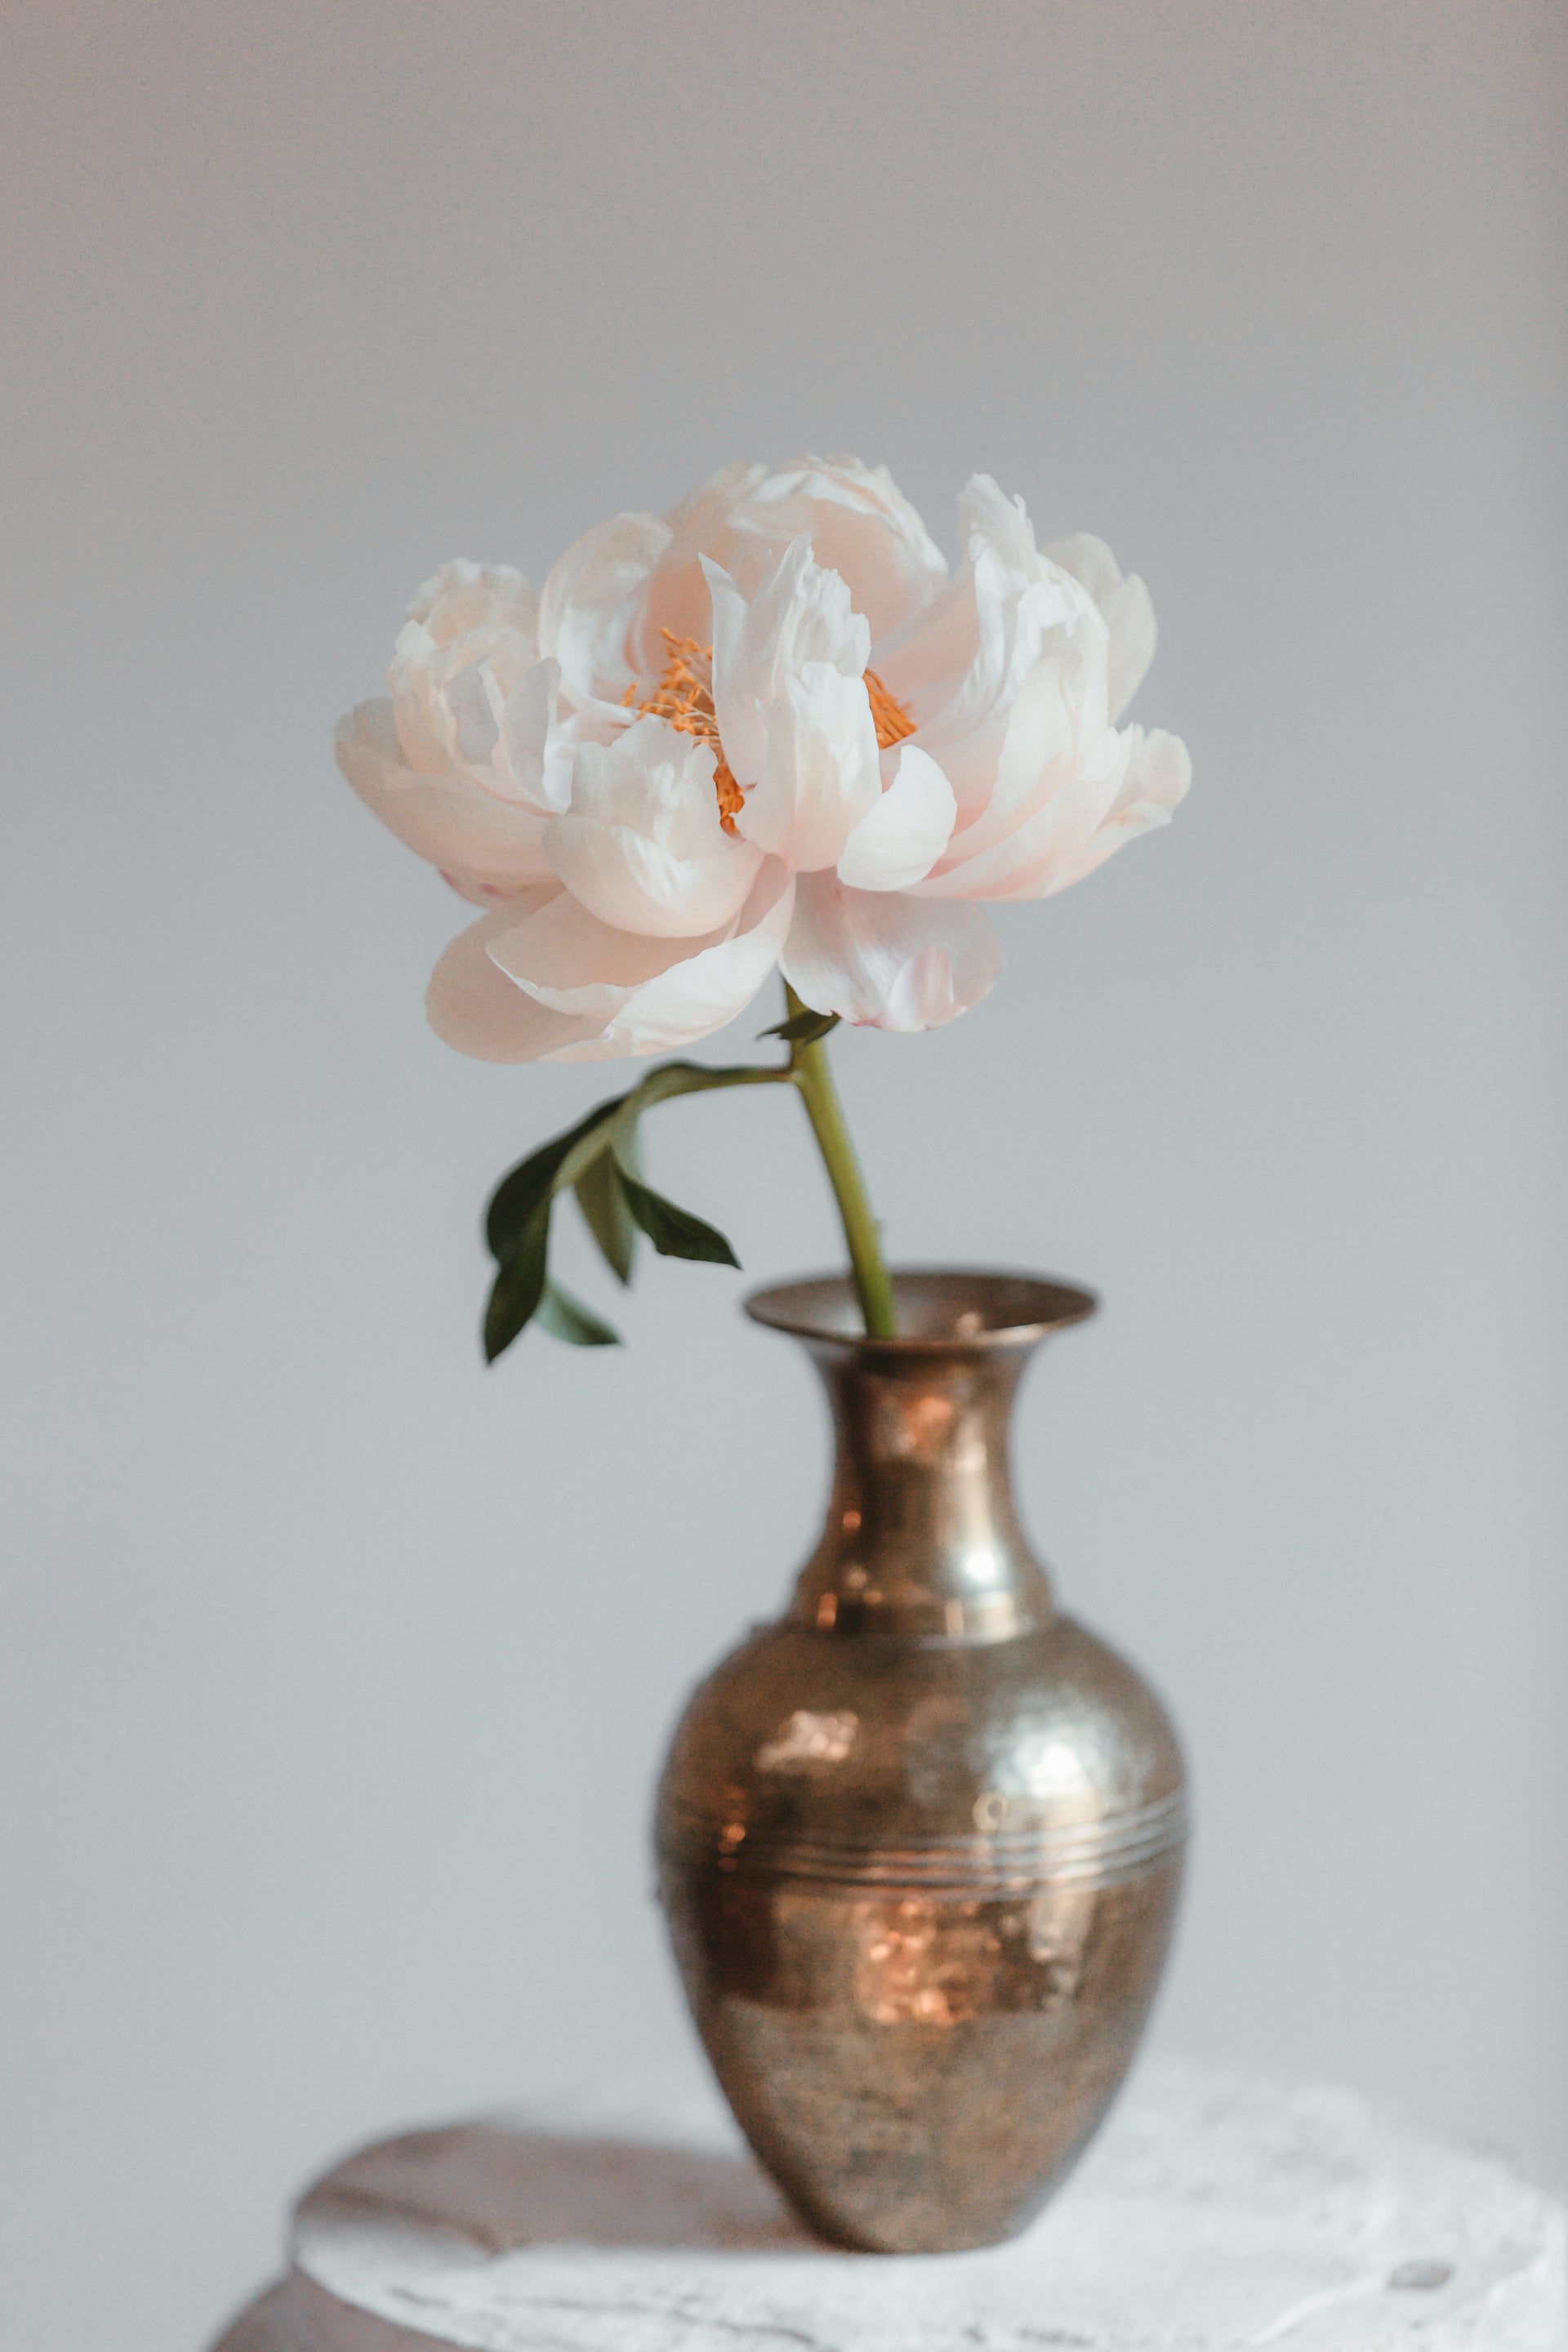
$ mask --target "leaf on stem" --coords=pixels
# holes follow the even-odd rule
[[[552,1281],[546,1280],[533,1320],[557,1339],[577,1346],[589,1347],[620,1345],[620,1338],[616,1329],[567,1290]]]
[[[517,1236],[516,1244],[500,1266],[489,1300],[482,1331],[486,1361],[492,1364],[535,1316],[545,1290],[551,1199],[548,1191]]]
[[[635,1179],[619,1164],[616,1171],[630,1213],[660,1255],[725,1265],[739,1268],[740,1262],[723,1234]]]
[[[487,1213],[486,1234],[491,1255],[503,1263],[511,1257],[522,1234],[542,1204],[548,1204],[566,1161],[574,1148],[607,1124],[628,1097],[622,1096],[600,1104],[574,1127],[543,1146],[510,1171],[492,1194]]]
[[[486,1236],[499,1266],[483,1326],[486,1358],[492,1363],[533,1319],[554,1336],[578,1345],[618,1345],[618,1335],[593,1311],[546,1278],[550,1217],[556,1194],[571,1188],[602,1255],[622,1283],[630,1280],[639,1227],[661,1255],[739,1265],[726,1236],[642,1183],[637,1123],[647,1108],[683,1094],[786,1079],[787,1069],[721,1068],[679,1061],[659,1066],[626,1094],[609,1098],[512,1169],[493,1192],[487,1213]]]
[[[775,1036],[789,1044],[804,1045],[815,1043],[825,1037],[838,1024],[839,1017],[837,1013],[820,1012],[805,1006],[784,1021],[759,1033],[760,1037]]]
[[[593,1160],[577,1179],[574,1189],[579,1208],[606,1263],[623,1284],[628,1284],[633,1271],[638,1228],[626,1198],[614,1152],[606,1149]],[[622,1147],[629,1153],[635,1147],[635,1137]]]

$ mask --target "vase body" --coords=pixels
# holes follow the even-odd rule
[[[1159,1980],[1175,1910],[1184,1826],[1181,1755],[1161,1704],[1128,1663],[1058,1609],[1012,1504],[1006,1434],[1019,1373],[1041,1339],[1093,1311],[1089,1294],[1016,1276],[927,1272],[895,1276],[901,1338],[868,1340],[846,1282],[784,1285],[748,1302],[754,1318],[803,1339],[826,1381],[837,1457],[826,1528],[784,1618],[753,1633],[695,1692],[676,1733],[659,1791],[656,1831],[662,1900],[694,2021],[727,2098],[754,2150],[807,2222],[837,2242],[875,2252],[938,2252],[993,2243],[1022,2229],[1062,2179],[1103,2116],[1129,2066]]]

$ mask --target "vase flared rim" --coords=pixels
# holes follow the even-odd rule
[[[1026,1348],[1094,1314],[1100,1302],[1094,1293],[1055,1278],[1010,1270],[919,1266],[891,1269],[890,1276],[899,1315],[900,1335],[893,1339],[868,1339],[852,1280],[847,1275],[819,1275],[759,1289],[743,1300],[745,1313],[760,1324],[819,1345],[839,1345],[910,1355],[963,1349]]]

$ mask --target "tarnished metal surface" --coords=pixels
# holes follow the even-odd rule
[[[657,1830],[663,1897],[688,1999],[720,2081],[753,2147],[805,2218],[833,2240],[874,2251],[932,2252],[994,2242],[1023,2227],[1060,2181],[1102,2116],[1129,2064],[1159,1979],[1174,1910],[1184,1824],[1181,1758],[1161,1705],[1125,1661],[1058,1610],[1014,1511],[1007,1458],[1007,1422],[1021,1370],[1039,1340],[1093,1311],[1089,1294],[1022,1276],[923,1272],[895,1276],[902,1338],[866,1340],[847,1283],[824,1279],[763,1291],[748,1303],[755,1319],[803,1337],[830,1391],[838,1450],[826,1529],[784,1618],[753,1634],[699,1687],[677,1732],[659,1795]]]

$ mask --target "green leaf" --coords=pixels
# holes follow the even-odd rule
[[[548,1191],[520,1234],[514,1248],[500,1265],[489,1298],[483,1330],[485,1360],[492,1364],[535,1316],[545,1290],[551,1197]]]
[[[638,1147],[638,1123],[643,1113],[658,1103],[686,1095],[757,1083],[759,1074],[752,1066],[715,1066],[676,1060],[655,1068],[624,1097],[605,1126],[612,1150],[600,1153],[575,1181],[582,1210],[608,1263],[624,1282],[629,1279],[639,1219],[627,1196],[625,1179],[641,1182],[642,1169]],[[666,1217],[661,1228],[670,1244],[665,1254],[712,1256],[716,1262],[737,1263],[718,1254],[721,1237],[695,1219],[689,1219],[689,1249],[671,1241],[684,1213],[674,1211],[675,1223]],[[787,1073],[767,1071],[765,1078],[784,1077]]]
[[[519,1236],[541,1202],[576,1181],[609,1143],[611,1121],[618,1122],[617,1148],[623,1160],[635,1165],[635,1150],[630,1139],[642,1109],[685,1093],[704,1091],[755,1081],[752,1071],[677,1061],[658,1066],[630,1093],[603,1101],[574,1126],[540,1148],[509,1172],[490,1197],[486,1222],[487,1239],[493,1255],[502,1263],[509,1257]]]
[[[622,1162],[617,1162],[617,1174],[631,1213],[660,1255],[738,1266],[740,1263],[725,1235],[696,1216],[683,1210],[629,1174]]]
[[[836,1013],[819,1012],[807,1007],[783,1022],[759,1034],[761,1037],[776,1036],[789,1044],[812,1045],[826,1035],[838,1024],[839,1016]]]
[[[606,1150],[595,1158],[576,1181],[575,1194],[580,1210],[605,1261],[624,1285],[631,1280],[638,1229],[624,1193],[614,1152]],[[625,1148],[635,1149],[635,1139]]]
[[[523,1232],[542,1203],[547,1203],[563,1176],[567,1160],[577,1147],[605,1129],[598,1149],[603,1150],[609,1140],[608,1124],[627,1097],[619,1096],[601,1104],[573,1128],[546,1144],[508,1172],[492,1195],[487,1211],[486,1235],[491,1253],[502,1265],[511,1257]]]
[[[619,1333],[574,1296],[552,1281],[547,1280],[533,1319],[538,1326],[557,1339],[582,1347],[621,1345]]]
[[[573,1188],[597,1244],[621,1280],[630,1279],[638,1226],[662,1255],[739,1265],[726,1237],[641,1183],[637,1125],[643,1109],[682,1094],[788,1079],[787,1070],[710,1066],[679,1060],[655,1068],[628,1094],[609,1098],[511,1170],[492,1193],[486,1218],[487,1240],[499,1265],[485,1319],[485,1355],[492,1362],[536,1317],[558,1336],[592,1346],[616,1343],[616,1335],[586,1307],[546,1282],[550,1211],[556,1193]]]

